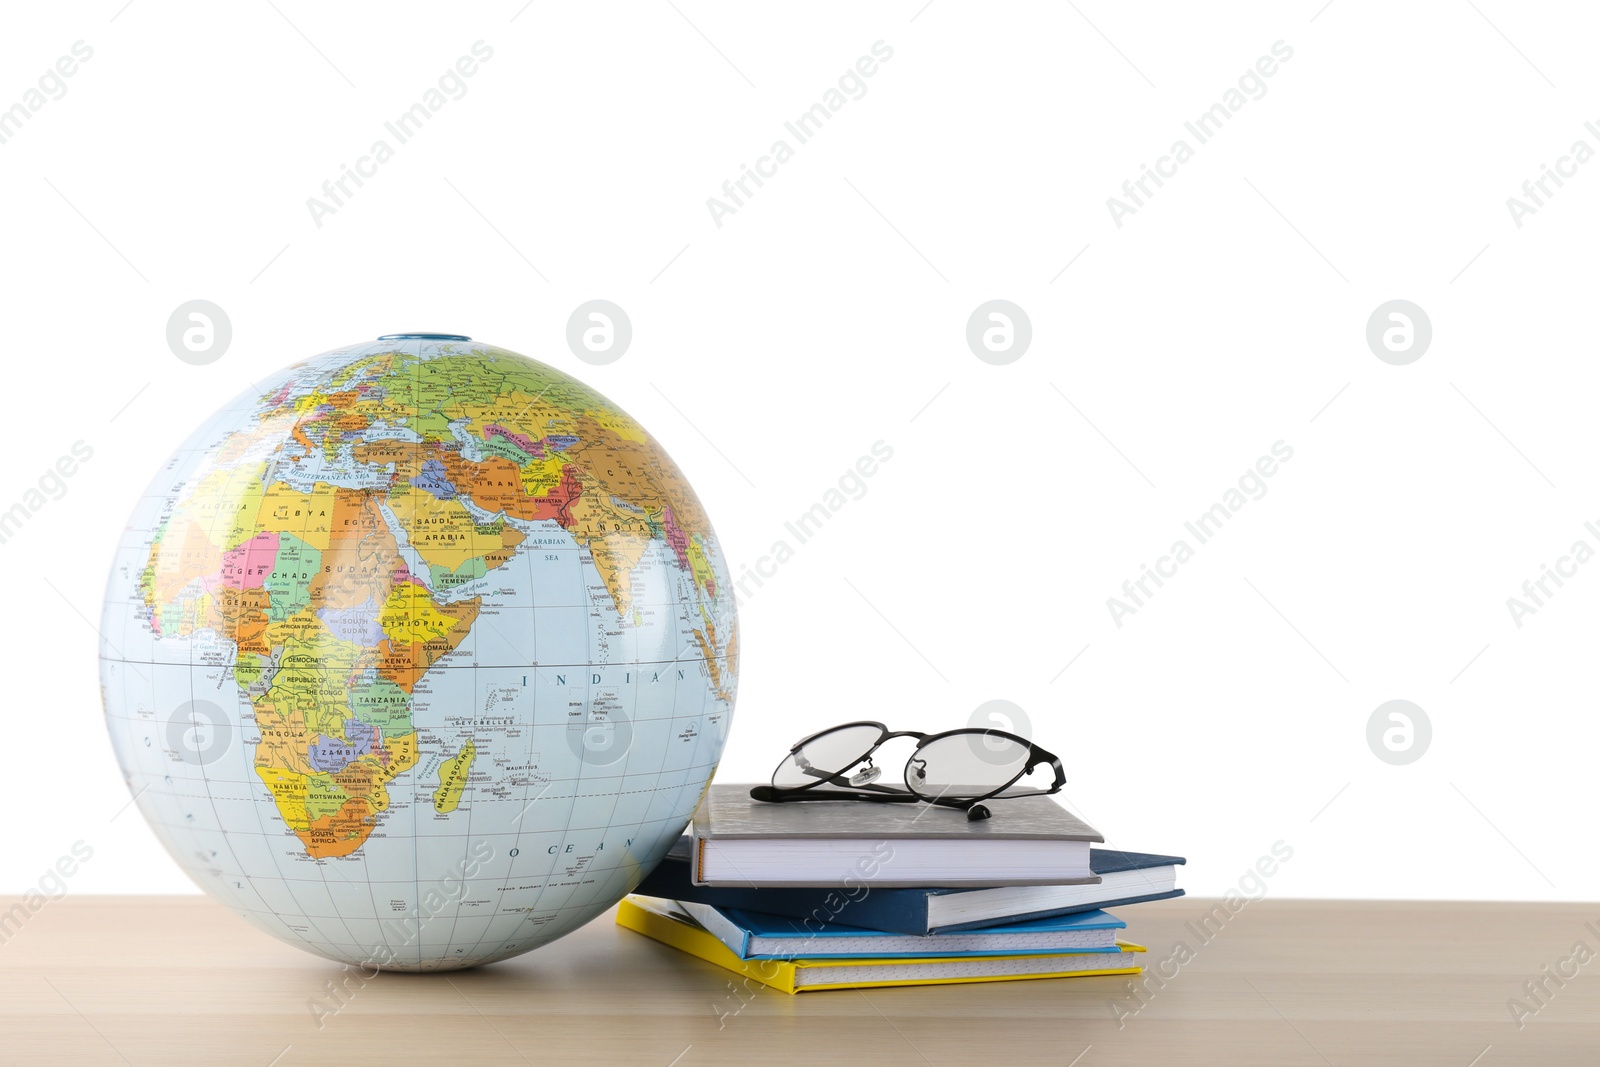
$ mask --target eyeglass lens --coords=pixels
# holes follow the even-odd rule
[[[860,761],[872,748],[883,734],[878,726],[857,724],[845,726],[820,734],[786,757],[774,772],[771,784],[781,788],[795,788],[816,783],[845,771]]]
[[[962,799],[984,796],[1005,785],[1022,773],[1030,754],[1030,746],[990,731],[974,730],[954,734],[925,743],[912,755],[906,770],[906,783],[913,792],[928,798]]]

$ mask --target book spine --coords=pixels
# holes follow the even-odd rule
[[[704,878],[703,870],[705,845],[707,839],[699,833],[697,829],[694,839],[694,845],[691,855],[691,883],[697,886],[703,886],[707,884]]]

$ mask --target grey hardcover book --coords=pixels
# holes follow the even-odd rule
[[[693,883],[712,886],[873,887],[961,887],[1090,884],[1100,881],[1090,867],[1090,845],[1105,840],[1097,831],[1046,795],[991,801],[992,818],[973,822],[959,809],[921,803],[872,803],[848,800],[775,803],[752,799],[749,784],[713,784],[694,816]]]

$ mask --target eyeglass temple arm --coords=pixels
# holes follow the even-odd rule
[[[1054,775],[1054,780],[1051,791],[1059,790],[1065,784],[1066,780],[1064,769],[1059,758],[1037,746],[1032,746],[1033,754],[1024,769],[1024,775],[1032,772],[1037,765],[1046,762],[1050,762]]]
[[[822,800],[855,800],[886,803],[912,802],[923,799],[914,794],[889,791],[879,787],[871,792],[852,792],[816,790],[791,791],[768,785],[754,786],[749,793],[753,800],[771,802],[817,801]],[[854,787],[863,790],[873,787]]]

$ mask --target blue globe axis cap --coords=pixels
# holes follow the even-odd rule
[[[436,341],[457,341],[462,342],[471,341],[470,337],[463,335],[439,333],[401,333],[397,334],[382,335],[376,339],[380,341],[421,340]]]

